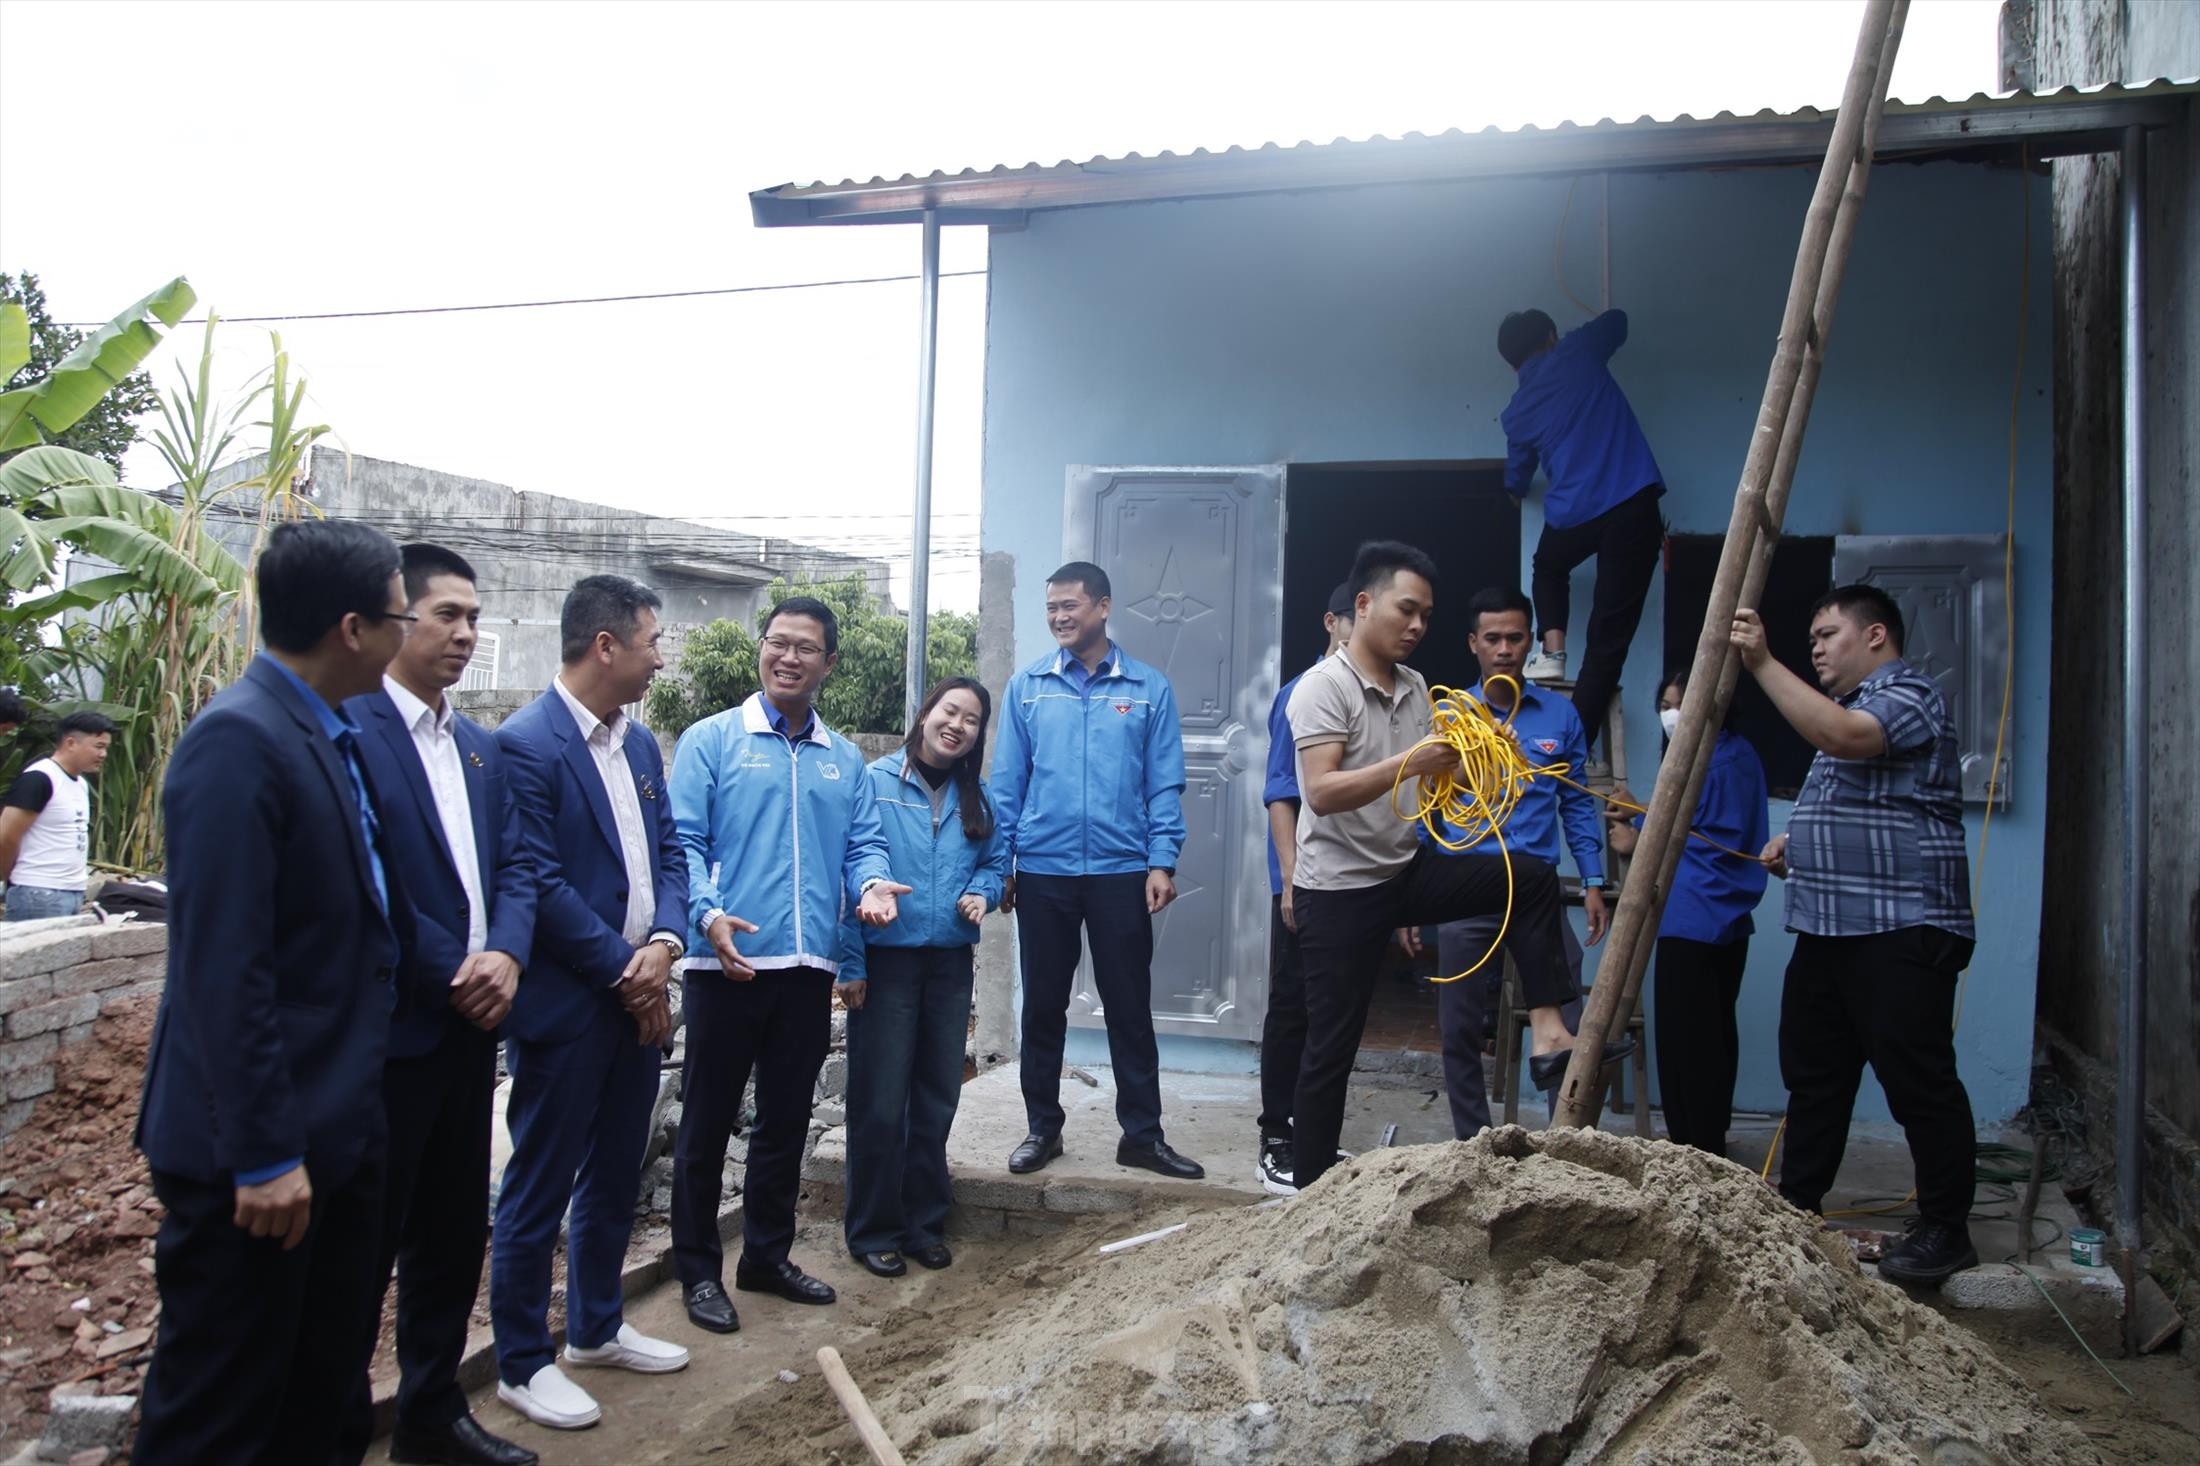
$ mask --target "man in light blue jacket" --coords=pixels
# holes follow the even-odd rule
[[[841,919],[851,906],[869,927],[889,925],[909,887],[893,882],[875,793],[859,749],[817,719],[814,695],[837,660],[837,621],[830,607],[807,596],[780,601],[765,620],[759,654],[760,693],[687,729],[677,746],[669,787],[677,831],[688,860],[692,957],[682,962],[687,1033],[683,1111],[676,1143],[672,1211],[675,1265],[691,1322],[711,1332],[734,1333],[739,1319],[723,1287],[718,1212],[726,1150],[752,1067],[756,1075],[756,1111],[744,1181],[744,1249],[736,1267],[735,1288],[809,1304],[832,1304],[835,1291],[790,1261],[801,1160],[817,1077],[829,1048],[832,981],[839,967]]]
[[[991,782],[1000,826],[1007,831],[1014,871],[1010,901],[1017,914],[1023,985],[1021,1076],[1029,1133],[1009,1158],[1012,1173],[1034,1173],[1062,1152],[1059,1088],[1071,987],[1085,937],[1106,1022],[1121,1131],[1116,1161],[1184,1180],[1203,1177],[1204,1168],[1174,1151],[1164,1140],[1151,1003],[1152,920],[1175,899],[1174,872],[1186,832],[1181,797],[1187,778],[1174,693],[1162,672],[1128,657],[1106,634],[1112,587],[1104,570],[1087,562],[1071,562],[1050,576],[1045,588],[1047,620],[1060,648],[1009,679]]]

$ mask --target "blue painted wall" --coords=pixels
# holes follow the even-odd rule
[[[1068,464],[1230,464],[1500,458],[1511,374],[1491,344],[1505,310],[1540,303],[1567,329],[1585,317],[1560,294],[1555,261],[1566,181],[1526,180],[1036,213],[1027,230],[992,238],[982,543],[1017,557],[1017,658],[1044,651],[1040,576],[1061,559],[1064,470]],[[1795,535],[1997,533],[2005,524],[2013,384],[2021,329],[2028,334],[2016,420],[2016,671],[2011,726],[2015,809],[1996,815],[1981,890],[1981,938],[1958,1031],[1962,1071],[1982,1122],[2006,1118],[2027,1099],[2038,948],[2049,620],[2050,401],[2047,188],[2030,189],[2030,292],[2020,282],[2027,209],[2017,173],[1949,164],[1882,166],[1871,184],[1786,525]],[[1668,479],[1666,510],[1675,532],[1723,533],[1763,386],[1813,174],[1802,169],[1612,177],[1610,274],[1613,303],[1630,311],[1632,340],[1614,361]],[[1783,1107],[1775,1049],[1780,975],[1788,950],[1776,881],[1761,912],[1742,1001],[1741,1108]],[[1624,676],[1633,784],[1649,788],[1663,635],[1663,581],[1655,585]],[[1599,290],[1598,183],[1583,179],[1573,200],[1563,252],[1573,293],[1593,303]],[[1242,1045],[1170,1043],[1164,1059],[1184,1066],[1244,1068]],[[1533,498],[1524,517],[1522,582],[1541,516]],[[1885,1099],[1868,1079],[1858,1115],[1885,1117]],[[1593,569],[1575,580],[1577,645]]]

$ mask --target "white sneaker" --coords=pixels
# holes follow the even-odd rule
[[[1565,676],[1566,652],[1538,652],[1527,660],[1522,673],[1524,680],[1541,682],[1563,680]]]
[[[1292,1178],[1295,1160],[1291,1142],[1278,1139],[1263,1140],[1256,1168],[1256,1175],[1266,1193],[1285,1197],[1297,1195],[1297,1189]]]
[[[589,1394],[564,1376],[555,1363],[539,1369],[525,1386],[516,1386],[500,1380],[497,1391],[499,1400],[536,1423],[552,1429],[575,1430],[594,1425],[601,1419],[601,1409]]]
[[[614,1340],[600,1346],[581,1348],[568,1343],[563,1352],[563,1360],[578,1367],[612,1367],[643,1373],[669,1373],[684,1369],[689,1363],[689,1352],[685,1347],[645,1336],[628,1324],[622,1323]]]

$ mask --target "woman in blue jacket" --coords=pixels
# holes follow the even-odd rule
[[[932,687],[902,748],[869,766],[896,880],[912,887],[893,926],[876,929],[846,923],[838,987],[848,1008],[848,1150],[845,1234],[851,1253],[868,1271],[888,1278],[906,1273],[903,1252],[932,1270],[953,1261],[942,1235],[950,1201],[946,1141],[959,1100],[973,990],[973,948],[982,916],[999,905],[1007,870],[1007,843],[980,775],[991,708],[989,695],[979,682],[958,676]]]
[[[1653,1015],[1660,1096],[1669,1139],[1724,1158],[1738,1064],[1737,1002],[1754,924],[1752,914],[1767,888],[1768,869],[1690,837],[1686,843],[1661,919],[1655,954]],[[1691,827],[1732,850],[1760,851],[1769,843],[1767,776],[1753,745],[1727,727],[1718,733]],[[1687,673],[1669,674],[1660,690],[1660,719],[1668,741],[1678,722]],[[1613,826],[1611,844],[1617,854],[1632,853],[1640,818]],[[1612,805],[1607,812],[1625,820],[1625,812]]]

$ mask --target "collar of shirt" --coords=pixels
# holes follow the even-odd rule
[[[434,733],[440,736],[449,736],[453,730],[454,712],[447,698],[442,699],[440,708],[432,709],[395,679],[385,674],[384,686],[404,725],[410,731],[420,731],[424,719],[428,720]]]
[[[1081,688],[1087,687],[1099,677],[1121,675],[1122,649],[1110,638],[1106,655],[1095,669],[1088,672],[1081,661],[1066,648],[1058,650],[1054,672]]]
[[[332,706],[306,682],[278,659],[262,651],[257,658],[273,669],[299,693],[315,716],[321,732],[333,743],[341,744],[344,735],[358,736],[359,727],[346,713]]]
[[[606,729],[613,747],[623,747],[629,721],[622,709],[608,724],[600,719],[577,698],[563,682],[562,673],[553,678],[553,686],[567,706],[585,742],[594,743],[598,729]]]
[[[1348,646],[1335,653],[1335,659],[1345,665],[1366,690],[1373,693],[1384,702],[1387,708],[1394,710],[1402,699],[1413,692],[1417,675],[1403,663],[1393,665],[1393,688],[1388,692],[1358,665]]]
[[[787,733],[784,718],[762,693],[753,693],[740,707],[743,728],[750,734],[776,733],[792,742],[805,742],[830,748],[831,741],[813,705],[809,722],[799,735]]]
[[[1516,679],[1518,686],[1515,705],[1522,710],[1541,705],[1543,697],[1533,684],[1524,679]],[[1489,695],[1489,679],[1485,678],[1474,687],[1473,693],[1490,711],[1502,720],[1511,709],[1498,706]],[[1512,715],[1517,718],[1516,712]]]
[[[816,727],[817,717],[814,704],[809,708],[805,723],[799,732],[791,727],[790,721],[782,709],[768,698],[764,698],[764,705],[769,722],[773,730],[792,741],[799,737],[807,738]]]
[[[1856,687],[1837,700],[1843,707],[1853,707],[1858,699],[1870,689],[1898,675],[1909,671],[1905,660],[1899,656],[1880,665],[1858,683]]]

